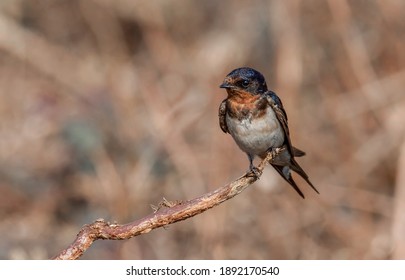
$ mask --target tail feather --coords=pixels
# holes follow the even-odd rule
[[[297,173],[311,186],[313,190],[319,194],[319,192],[315,187],[310,181],[308,176],[305,172],[295,160],[294,158],[291,158],[291,162],[290,166],[292,170],[293,170]]]
[[[293,157],[301,157],[305,155],[305,152],[297,148],[292,146],[292,150],[291,151],[293,155],[291,156],[290,152],[286,150],[277,156],[271,163],[273,167],[295,190],[302,198],[305,198],[302,192],[297,185],[293,179],[291,174],[291,170],[299,174],[311,187],[315,192],[319,194],[319,192],[312,183],[309,179],[308,175],[305,172],[301,167],[296,161]],[[259,156],[262,158],[265,158],[267,154]],[[251,163],[252,165],[252,160]]]
[[[289,171],[288,174],[285,174],[283,171],[283,169],[285,167],[282,166],[272,164],[272,165],[277,172],[290,184],[299,195],[303,198],[305,198],[304,194],[302,192],[297,185],[293,179]],[[286,167],[288,168],[289,167],[285,166]]]

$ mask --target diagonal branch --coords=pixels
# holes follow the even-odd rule
[[[155,212],[145,217],[133,222],[122,225],[108,223],[101,219],[85,226],[81,229],[73,243],[52,259],[58,260],[77,259],[91,246],[93,242],[99,239],[120,240],[129,239],[135,236],[149,232],[154,229],[161,227],[190,218],[218,205],[227,200],[237,195],[257,180],[258,180],[263,171],[264,167],[275,157],[282,152],[285,148],[281,148],[270,154],[261,162],[257,168],[259,177],[250,172],[231,183],[194,199],[182,202],[172,202],[164,201]],[[163,208],[160,206],[167,206]]]

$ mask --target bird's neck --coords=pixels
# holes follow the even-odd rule
[[[238,94],[234,94],[229,96],[227,101],[228,107],[228,113],[231,117],[240,119],[254,117],[260,117],[266,113],[266,104],[267,106],[266,100],[259,95],[253,95],[249,94],[246,96]]]
[[[232,102],[243,104],[249,104],[253,103],[259,99],[260,97],[260,95],[252,95],[251,93],[244,91],[239,90],[227,89],[228,96],[228,100],[229,100]]]

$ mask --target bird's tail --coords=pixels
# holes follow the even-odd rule
[[[309,179],[308,175],[305,172],[295,160],[292,156],[290,164],[291,169],[295,171],[297,173],[311,186],[313,190],[319,194],[319,192],[311,182]]]
[[[302,198],[305,198],[304,194],[302,192],[297,185],[293,179],[290,172],[290,168],[287,166],[281,166],[272,164],[272,165],[277,172],[287,181]]]

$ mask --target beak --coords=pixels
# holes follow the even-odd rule
[[[233,87],[232,86],[232,85],[225,81],[218,87],[222,88],[226,88],[225,89]]]

